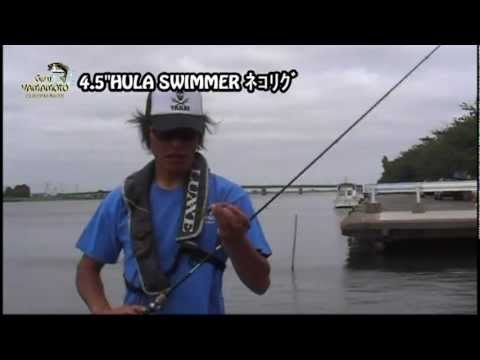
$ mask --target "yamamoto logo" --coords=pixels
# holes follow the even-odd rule
[[[70,83],[73,75],[72,72],[68,66],[59,62],[53,62],[47,65],[48,74],[41,74],[37,73],[34,77],[32,82],[22,84],[21,86],[24,91],[27,98],[63,98],[65,93],[69,91],[70,87]]]
[[[177,93],[176,91],[176,98],[171,98],[173,103],[173,105],[171,105],[171,109],[175,111],[190,111],[190,107],[186,104],[190,98],[184,97],[184,93],[182,91],[178,91]]]

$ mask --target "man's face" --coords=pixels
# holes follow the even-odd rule
[[[184,173],[190,170],[193,162],[194,154],[200,143],[200,134],[192,129],[183,128],[161,132],[150,128],[150,139],[151,151],[163,169],[173,173]]]

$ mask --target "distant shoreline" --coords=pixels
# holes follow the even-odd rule
[[[97,198],[87,197],[77,198],[79,197],[71,198],[59,198],[51,197],[49,198],[3,198],[3,202],[40,202],[55,201],[76,200],[101,200],[104,199],[99,197]]]
[[[44,202],[49,201],[82,200],[102,200],[109,194],[105,192],[106,193],[100,193],[90,194],[86,196],[79,195],[63,196],[45,196],[47,197],[37,195],[29,198],[4,197],[2,202]],[[264,193],[260,190],[247,190],[248,193],[254,195],[264,195],[276,193],[278,191],[273,191],[269,190]],[[337,191],[325,190],[314,190],[310,189],[308,190],[304,190],[303,193],[326,193],[335,192]],[[298,190],[287,190],[286,193],[294,193],[299,194]]]

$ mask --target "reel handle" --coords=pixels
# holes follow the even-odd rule
[[[144,314],[147,315],[151,314],[157,310],[163,307],[167,299],[168,291],[170,289],[167,289],[163,291],[155,298],[155,300],[149,303],[147,309]]]

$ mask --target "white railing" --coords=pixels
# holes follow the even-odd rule
[[[375,194],[400,193],[416,193],[417,197],[417,203],[420,203],[420,195],[424,192],[463,192],[468,191],[473,192],[477,191],[477,180],[462,180],[460,181],[449,181],[427,182],[396,183],[374,184],[365,184],[363,187],[365,193],[370,193],[371,195],[370,202],[375,203]]]

